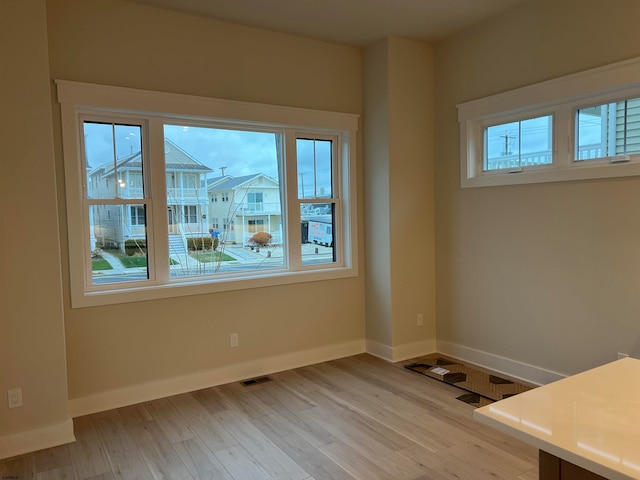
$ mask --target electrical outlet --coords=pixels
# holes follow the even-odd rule
[[[14,408],[21,407],[23,404],[22,395],[22,391],[20,387],[15,389],[11,389],[7,391],[8,405],[9,408]]]
[[[231,333],[229,339],[230,343],[230,347],[233,348],[238,347],[239,345],[239,337],[237,333],[233,333],[232,335]]]
[[[417,326],[423,326],[424,324],[424,315],[421,313],[417,315]]]

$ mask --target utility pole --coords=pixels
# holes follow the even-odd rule
[[[505,143],[504,147],[504,151],[503,155],[505,156],[510,155],[509,148],[509,138],[510,138],[508,133],[505,133],[505,135],[502,135],[501,138],[504,138]]]
[[[299,173],[299,174],[301,181],[301,189],[302,197],[300,198],[305,198],[304,189],[304,175],[306,175],[306,173]]]

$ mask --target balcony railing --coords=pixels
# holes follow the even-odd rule
[[[548,165],[552,163],[553,159],[553,154],[551,150],[547,150],[524,155],[511,155],[490,159],[485,167],[485,171],[505,169],[511,169],[529,166],[544,165]],[[578,150],[577,160],[585,160],[599,158],[603,157],[603,149],[602,144],[583,145]]]
[[[281,215],[281,206],[279,202],[275,202],[269,203],[265,202],[257,203],[252,203],[244,202],[242,203],[236,203],[232,204],[231,211],[234,211],[236,215],[246,216],[257,215]]]

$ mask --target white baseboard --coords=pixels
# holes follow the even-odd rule
[[[414,342],[393,347],[370,340],[366,340],[366,351],[370,354],[393,363],[436,352],[436,341],[433,339]]]
[[[387,361],[392,362],[393,354],[393,348],[387,345],[367,339],[366,342],[366,352],[372,355]]]
[[[4,436],[0,436],[0,459],[13,457],[19,455],[39,450],[53,447],[69,443],[75,442],[72,418],[68,418],[64,422],[19,433]]]
[[[179,377],[170,378],[81,397],[68,400],[71,417],[76,417],[112,409],[218,385],[234,382],[313,364],[359,354],[365,352],[365,340],[357,340],[303,351],[252,360]]]
[[[541,385],[548,384],[566,377],[566,375],[493,354],[461,345],[439,340],[436,343],[436,349],[438,353],[494,371],[524,382],[535,385]]]

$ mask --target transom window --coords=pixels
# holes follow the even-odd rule
[[[355,151],[352,141],[358,119],[349,115],[321,113],[315,120],[313,110],[301,116],[313,125],[301,128],[294,112],[276,107],[255,107],[256,120],[227,120],[216,112],[228,114],[231,103],[201,98],[195,116],[189,117],[190,97],[168,97],[158,94],[58,81],[59,97],[62,105],[69,226],[70,270],[72,278],[72,303],[74,307],[259,286],[355,275],[355,203]],[[158,112],[148,112],[147,97],[156,96]],[[245,115],[253,110],[240,103],[237,110]],[[270,108],[276,122],[264,121]],[[210,108],[210,118],[202,114],[202,104]],[[135,105],[145,105],[144,114]],[[291,123],[282,122],[289,115]]]
[[[461,186],[465,187],[490,186],[640,175],[640,85],[637,79],[637,70],[640,58],[615,64],[476,100],[459,105]],[[529,103],[535,98],[537,103]]]
[[[547,165],[552,163],[552,145],[553,119],[551,115],[539,117],[487,127],[485,131],[484,145],[485,149],[484,160],[484,171],[507,170],[513,172],[525,167],[540,165]]]

